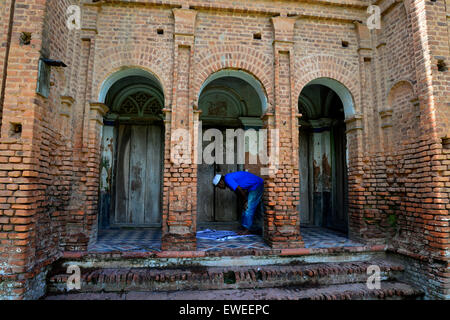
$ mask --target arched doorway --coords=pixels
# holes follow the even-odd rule
[[[345,104],[349,96],[344,90],[342,84],[330,79],[322,78],[311,82],[303,88],[299,98],[299,112],[303,115],[300,121],[299,140],[300,203],[300,220],[302,225],[311,225],[333,229],[344,232],[348,232],[347,185],[347,150],[345,116],[348,111],[353,109],[353,105],[347,107],[347,111]]]
[[[163,156],[164,135],[163,116],[164,96],[161,86],[154,76],[147,72],[139,69],[127,69],[111,76],[105,83],[101,94],[110,111],[105,117],[102,143],[101,202],[100,223],[102,227],[161,227],[161,212]]]
[[[266,106],[266,99],[260,84],[255,78],[246,72],[234,70],[223,70],[214,74],[207,79],[202,87],[199,98],[199,108],[202,112],[200,117],[201,125],[200,137],[204,137],[200,143],[204,151],[216,139],[222,139],[223,145],[222,160],[207,163],[203,161],[198,166],[198,192],[197,219],[199,225],[211,223],[231,223],[239,221],[241,212],[237,197],[228,190],[221,190],[212,186],[212,179],[215,174],[226,174],[231,172],[245,170],[260,175],[260,167],[258,163],[249,163],[249,147],[244,137],[244,143],[237,138],[233,138],[234,144],[233,148],[227,147],[227,135],[238,134],[239,130],[244,133],[254,129],[256,135],[262,124],[261,116]],[[210,137],[208,131],[214,133],[214,138]],[[234,159],[231,164],[227,161],[230,157]],[[261,225],[260,218],[256,223]]]

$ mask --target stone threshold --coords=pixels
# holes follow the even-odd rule
[[[385,252],[389,247],[385,245],[370,245],[366,246],[357,246],[341,247],[341,246],[326,248],[300,248],[278,249],[260,250],[250,249],[234,249],[218,251],[159,251],[161,252],[151,251],[146,252],[138,251],[137,252],[129,251],[92,252],[88,251],[64,252],[62,257],[63,259],[106,258],[132,259],[143,258],[196,258],[219,257],[268,256],[278,256],[280,257],[318,255],[337,254],[346,254],[370,252]]]

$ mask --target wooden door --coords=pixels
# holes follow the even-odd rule
[[[198,222],[211,222],[215,221],[214,216],[215,188],[212,183],[213,178],[215,175],[215,170],[214,165],[202,164],[198,164],[197,181],[198,184],[197,189],[197,218]]]
[[[242,166],[237,164],[237,153],[235,150],[235,164],[212,164],[214,165],[202,164],[198,164],[198,185],[197,198],[198,202],[197,207],[198,223],[207,222],[236,222],[239,216],[238,211],[238,206],[237,197],[234,192],[227,188],[225,189],[215,188],[212,183],[212,180],[216,174],[226,175],[228,173],[242,170]],[[224,163],[226,160],[226,153],[225,136],[226,130],[223,131],[224,143]],[[210,142],[203,142],[203,148],[205,148]]]
[[[299,207],[300,213],[300,224],[313,224],[311,205],[311,197],[310,172],[310,159],[311,155],[310,144],[310,135],[305,130],[299,130],[299,164],[300,186],[300,203]]]
[[[344,123],[340,123],[332,127],[332,155],[333,153],[332,171],[334,172],[332,184],[332,209],[330,213],[331,216],[328,219],[330,228],[336,229],[347,233],[348,228],[347,195],[348,190],[347,175],[346,144],[345,125]]]
[[[238,217],[238,206],[237,197],[234,192],[227,188],[225,189],[215,188],[215,221],[220,222],[230,222],[237,221]],[[225,175],[229,173],[239,171],[237,164],[224,164],[215,166],[216,174],[220,174]]]
[[[118,139],[116,177],[115,182],[116,190],[114,199],[115,207],[112,224],[126,226],[160,226],[161,220],[161,197],[162,151],[162,127],[155,125],[120,125],[118,129]]]

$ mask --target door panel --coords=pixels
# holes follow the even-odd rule
[[[160,204],[161,192],[162,145],[162,128],[158,126],[122,125],[118,129],[118,147],[116,175],[115,212],[112,224],[138,226],[160,224],[161,220]]]
[[[130,154],[131,126],[119,126],[118,131],[117,163],[115,185],[116,183],[116,190],[114,202],[115,202],[115,207],[112,224],[123,224],[127,223],[129,183],[129,174]]]
[[[215,197],[215,221],[220,222],[231,222],[237,220],[238,216],[237,207],[238,209],[237,197],[234,192],[227,188],[225,189],[216,188]],[[219,174],[225,175],[229,173],[238,171],[238,167],[236,164],[232,165],[225,165],[216,165],[216,173]]]
[[[216,174],[220,174],[224,175],[231,172],[239,171],[239,165],[235,164],[216,164],[212,165],[202,164],[198,164],[198,191],[197,195],[198,203],[197,207],[198,217],[198,222],[232,222],[237,221],[238,215],[238,210],[237,197],[234,192],[230,191],[228,188],[223,190],[219,188],[215,188],[212,183],[212,179]],[[224,163],[226,160],[225,129],[223,132],[224,142]],[[212,142],[208,141],[203,143],[203,149]],[[237,152],[235,152],[235,156],[237,156]]]
[[[129,196],[127,218],[127,223],[140,225],[145,223],[145,206],[146,178],[145,180],[147,167],[146,163],[147,127],[143,126],[132,126],[131,131],[131,144],[130,165],[129,180],[130,178],[129,187]]]
[[[198,201],[197,205],[198,211],[198,222],[214,222],[214,199],[215,189],[212,183],[212,180],[215,174],[214,165],[199,164],[198,167],[198,192],[197,197]]]
[[[299,162],[300,184],[300,204],[299,208],[300,212],[300,224],[310,224],[313,222],[311,218],[310,201],[310,191],[309,166],[310,164],[309,159],[310,155],[309,140],[309,136],[307,132],[300,130],[299,141]]]
[[[198,165],[197,181],[198,185],[197,190],[197,218],[198,222],[214,222],[214,199],[215,189],[212,183],[212,180],[215,175],[214,165],[204,164],[202,158],[202,163]],[[202,151],[211,142],[207,141],[202,141]]]
[[[332,128],[333,142],[333,152],[334,156],[333,163],[333,168],[335,173],[333,179],[333,208],[332,208],[329,226],[336,229],[346,232],[348,228],[348,221],[346,204],[347,192],[347,177],[346,154],[346,147],[345,124],[338,124]]]
[[[162,145],[162,128],[158,126],[149,126],[147,136],[147,173],[146,180],[147,191],[145,195],[145,207],[146,211],[145,220],[145,224],[161,224],[161,187],[162,181],[161,177],[162,173],[162,152],[163,154]]]

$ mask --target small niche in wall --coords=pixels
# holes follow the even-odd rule
[[[20,123],[10,123],[9,137],[12,138],[19,139],[21,138],[22,130],[22,124]]]
[[[160,28],[157,29],[157,34],[159,35],[163,35],[164,33],[164,29]]]
[[[261,40],[262,38],[262,37],[261,33],[257,33],[253,34],[253,39],[256,40]]]
[[[443,149],[448,150],[450,149],[450,138],[442,138],[442,143]]]
[[[438,71],[443,72],[448,70],[446,63],[445,64],[444,60],[438,60],[437,65]]]
[[[341,44],[343,48],[347,48],[349,46],[349,42],[347,41],[342,41]]]
[[[32,36],[33,35],[29,32],[22,32],[19,39],[20,43],[20,45],[30,45]]]

